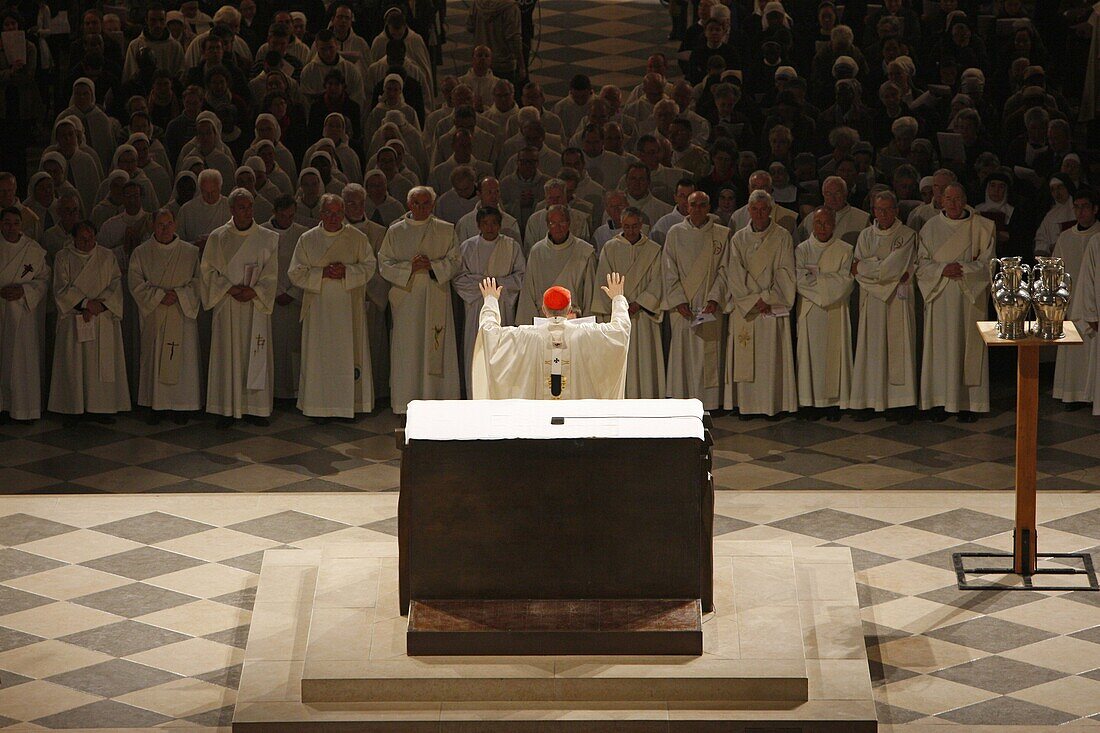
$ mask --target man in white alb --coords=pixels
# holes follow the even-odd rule
[[[233,189],[229,197],[231,220],[211,232],[203,250],[200,267],[202,300],[205,308],[213,311],[212,333],[207,392],[207,411],[221,416],[217,423],[220,428],[229,427],[235,419],[244,418],[255,425],[267,425],[272,408],[273,392],[271,322],[278,282],[278,233],[260,226],[253,220],[253,196],[246,189]]]
[[[480,286],[485,301],[481,311],[479,333],[474,353],[472,371],[472,395],[474,399],[623,399],[625,386],[630,333],[629,306],[623,294],[623,277],[611,272],[602,290],[613,303],[610,323],[596,323],[592,318],[576,320],[569,290],[553,285],[543,294],[542,309],[545,320],[539,318],[534,325],[501,327],[498,301],[501,290],[493,278],[486,278]]]
[[[965,189],[960,183],[951,183],[944,189],[942,211],[926,223],[919,234],[916,277],[925,301],[925,312],[920,397],[922,410],[933,410],[932,419],[937,422],[946,419],[948,413],[958,413],[959,422],[975,422],[977,412],[989,412],[989,376],[987,350],[975,325],[986,317],[989,299],[989,262],[995,250],[996,225],[966,205]]]
[[[376,259],[368,236],[344,222],[345,209],[343,199],[333,193],[322,196],[321,224],[301,235],[288,269],[288,277],[303,293],[301,309],[302,319],[301,375],[297,406],[307,416],[324,420],[332,417],[353,418],[355,414],[373,411],[373,384],[366,320],[366,285],[376,271]]]
[[[879,191],[871,196],[874,223],[863,231],[858,238],[851,270],[859,286],[859,313],[856,354],[854,361],[849,406],[851,410],[897,411],[899,425],[912,422],[912,408],[917,403],[914,295],[912,278],[916,248],[916,233],[900,221],[898,214],[898,200],[892,191]],[[855,417],[858,422],[870,418],[869,413]]]

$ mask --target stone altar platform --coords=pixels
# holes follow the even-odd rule
[[[405,647],[407,620],[399,615],[397,541],[333,544],[321,550],[269,550],[264,557],[233,724],[234,731],[433,731],[660,731],[664,733],[695,731],[819,733],[876,731],[877,727],[850,554],[847,548],[794,548],[786,541],[715,541],[715,612],[704,615],[702,657],[408,657]]]

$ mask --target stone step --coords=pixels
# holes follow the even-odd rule
[[[533,600],[414,600],[411,605],[406,643],[408,656],[477,656],[616,655],[701,655],[703,650],[702,614],[699,599]]]

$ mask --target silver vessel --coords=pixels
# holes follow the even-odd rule
[[[1018,257],[994,258],[990,259],[991,292],[998,319],[997,326],[998,336],[1003,339],[1021,339],[1027,336],[1027,317],[1032,305],[1031,289],[1028,279],[1032,269],[1022,262],[1022,258]]]
[[[1035,336],[1045,339],[1056,340],[1064,336],[1064,324],[1070,300],[1071,276],[1066,272],[1063,260],[1057,257],[1036,257],[1036,263],[1031,272],[1031,296],[1037,319]]]

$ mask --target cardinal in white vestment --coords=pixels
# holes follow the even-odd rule
[[[270,317],[273,310],[278,280],[278,234],[257,225],[252,216],[252,195],[244,189],[234,189],[229,196],[231,220],[210,233],[203,251],[200,269],[203,306],[213,313],[207,392],[207,411],[221,416],[218,427],[229,427],[234,419],[244,417],[255,424],[266,425],[272,409],[273,391],[271,328]]]
[[[624,397],[631,326],[628,303],[623,294],[623,278],[612,272],[602,290],[613,304],[610,323],[596,323],[593,318],[576,320],[569,290],[553,285],[543,295],[542,312],[546,319],[531,325],[504,327],[500,325],[499,298],[501,290],[492,278],[485,279],[481,286],[484,299],[472,368],[472,394],[474,399],[620,399]]]
[[[920,232],[916,276],[925,301],[925,310],[920,402],[922,410],[942,408],[933,415],[934,420],[946,419],[947,413],[959,413],[959,420],[965,422],[976,421],[975,412],[989,412],[989,391],[987,351],[975,323],[986,319],[989,301],[989,263],[995,250],[996,234],[995,224],[966,205],[965,190],[961,184],[952,183],[944,190],[942,211],[926,223]]]
[[[417,186],[410,189],[407,198],[409,213],[390,227],[379,250],[379,270],[390,283],[389,299],[393,321],[391,340],[391,405],[395,414],[405,414],[408,402],[417,399],[458,399],[460,395],[460,380],[450,283],[459,270],[460,254],[452,225],[432,215],[436,195],[429,187]]]
[[[829,408],[828,420],[839,421],[839,408],[846,409],[850,389],[852,365],[849,300],[854,284],[851,268],[853,249],[851,245],[834,237],[835,216],[832,210],[822,207],[814,212],[813,234],[796,248],[795,257],[798,314],[797,329],[797,365],[799,404],[804,407]]]
[[[177,238],[175,217],[165,208],[155,216],[153,237],[136,248],[130,258],[127,281],[140,316],[140,352],[138,404],[152,409],[151,421],[157,421],[160,411],[197,411],[202,407],[200,356],[197,319],[201,306],[199,263],[200,249]]]
[[[1085,252],[1089,242],[1100,230],[1100,224],[1097,220],[1097,194],[1089,189],[1082,189],[1076,192],[1073,202],[1076,224],[1061,233],[1055,243],[1052,256],[1063,259],[1066,273],[1071,279],[1069,311],[1074,312],[1073,302],[1077,293],[1077,288],[1072,286],[1078,283]],[[1093,372],[1093,353],[1091,348],[1078,346],[1061,346],[1057,348],[1053,388],[1053,397],[1063,402],[1068,409],[1074,409],[1092,401],[1091,376]],[[1085,337],[1088,332],[1087,324],[1083,320],[1074,322],[1080,334]]]
[[[41,413],[41,381],[39,323],[49,285],[50,267],[46,264],[46,251],[22,232],[22,214],[12,207],[0,212],[0,327],[0,413],[16,420],[37,420]]]
[[[283,194],[275,199],[273,217],[263,227],[278,234],[278,281],[274,307],[271,316],[274,385],[273,390],[273,399],[286,400],[297,398],[300,377],[301,345],[301,289],[292,283],[288,276],[288,269],[300,236],[308,231],[307,227],[295,221],[297,203],[293,196]]]
[[[523,283],[526,265],[520,243],[513,237],[502,234],[503,213],[494,206],[477,209],[477,214],[480,233],[461,243],[462,257],[460,273],[454,280],[454,288],[464,302],[465,314],[463,361],[466,378],[466,390],[469,395],[471,366],[482,304],[481,283],[486,278],[494,278],[502,291],[498,298],[503,327],[515,325],[516,304]]]
[[[114,253],[96,244],[96,229],[90,222],[83,222],[74,229],[73,242],[55,256],[53,287],[58,313],[49,405],[49,411],[70,415],[92,414],[98,421],[111,422],[109,415],[131,409],[120,323],[123,312],[123,290],[121,273]]]
[[[367,235],[344,222],[345,210],[342,197],[326,193],[322,198],[320,224],[301,235],[288,270],[289,279],[302,290],[302,349],[301,375],[298,393],[298,407],[306,416],[320,418],[338,417],[351,418],[357,413],[371,412],[374,406],[373,383],[366,319],[366,288],[377,267],[373,249]]]
[[[718,409],[721,405],[722,368],[725,319],[722,307],[726,300],[724,285],[719,276],[721,264],[728,250],[729,230],[710,217],[710,199],[706,193],[696,191],[688,197],[688,219],[670,228],[665,241],[662,266],[663,290],[663,306],[668,312],[671,335],[665,393],[667,397],[700,399],[707,410]]]
[[[724,408],[737,408],[742,417],[753,414],[775,415],[781,412],[796,412],[798,401],[789,315],[796,298],[795,269],[792,238],[785,228],[771,219],[772,198],[767,192],[758,189],[749,196],[750,225],[733,234],[727,256],[723,261],[720,279],[726,292],[729,321],[724,391]]]
[[[595,255],[593,247],[572,234],[569,210],[565,206],[557,205],[547,210],[548,235],[533,246],[527,258],[527,266],[517,306],[516,323],[520,325],[529,325],[540,312],[542,295],[551,285],[558,285],[572,292],[572,306],[580,316],[590,313],[595,287]]]
[[[897,199],[892,192],[884,191],[872,195],[875,223],[861,233],[857,242],[852,269],[855,279],[860,285],[857,342],[848,408],[855,410],[871,409],[877,412],[914,407],[917,401],[914,296],[912,279],[916,249],[916,233],[899,220]],[[902,413],[898,423],[907,424],[912,421],[912,414]]]
[[[613,272],[623,273],[624,290],[631,322],[631,331],[625,392],[625,398],[659,399],[665,396],[665,362],[661,336],[661,325],[664,315],[662,247],[643,233],[643,216],[638,209],[628,208],[621,214],[622,232],[608,241],[600,253],[596,276],[597,282],[603,281]],[[598,315],[600,321],[607,321],[612,313],[612,301],[600,291],[595,296],[592,311]]]
[[[1100,328],[1100,236],[1093,236],[1086,246],[1078,279],[1074,283],[1074,292],[1070,317],[1077,323],[1081,323],[1085,326],[1081,333],[1085,343],[1077,348],[1091,351],[1091,368],[1088,399],[1093,405],[1092,411],[1094,415],[1100,415],[1100,375],[1097,374],[1100,357],[1096,352],[1100,347],[1100,339],[1097,335]]]

